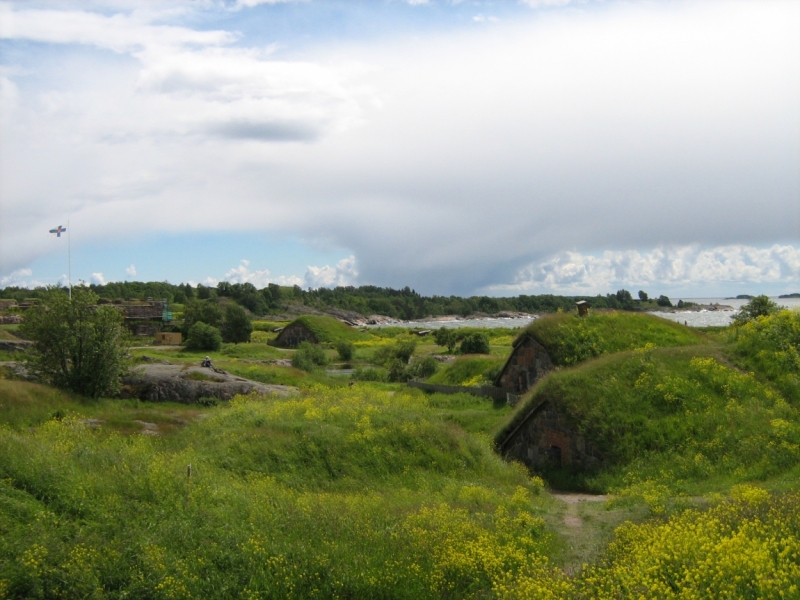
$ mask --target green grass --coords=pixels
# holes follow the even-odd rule
[[[740,327],[729,328],[727,335],[734,340],[729,354],[737,364],[746,369],[754,372],[776,386],[795,407],[800,407],[800,311],[784,310],[776,314],[758,318]]]
[[[693,329],[665,319],[651,315],[628,312],[606,311],[596,311],[585,317],[564,313],[547,315],[536,320],[521,332],[520,336],[529,335],[544,346],[555,365],[571,365],[593,357],[639,348],[649,343],[659,347],[683,346],[705,343],[707,338]]]

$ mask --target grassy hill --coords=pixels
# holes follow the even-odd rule
[[[564,313],[548,315],[534,321],[519,334],[517,339],[523,336],[531,336],[545,348],[554,364],[558,366],[573,365],[590,358],[641,347],[649,343],[659,347],[683,346],[704,343],[706,338],[695,330],[665,319],[648,314],[611,311],[596,311],[585,317]]]
[[[608,464],[602,473],[572,473],[573,482],[600,490],[619,489],[634,480],[667,480],[674,486],[696,490],[725,481],[759,480],[797,469],[800,459],[800,414],[769,386],[758,381],[756,377],[725,365],[711,349],[702,347],[656,349],[651,345],[646,348],[607,356],[551,373],[536,386],[495,438],[500,442],[536,406],[547,400],[570,417],[577,431],[597,443]],[[552,473],[553,478],[566,477],[568,473]]]

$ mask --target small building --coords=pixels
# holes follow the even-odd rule
[[[286,348],[296,348],[303,342],[307,342],[316,344],[320,342],[312,330],[301,320],[295,320],[281,330],[275,341],[275,345]]]
[[[590,307],[587,301],[581,301],[576,302],[577,312],[578,310],[578,316],[587,316],[589,313],[589,309]]]
[[[502,388],[513,394],[520,394],[525,392],[539,379],[553,369],[553,364],[544,347],[529,334],[525,334],[515,340],[511,354],[494,382],[495,386]]]
[[[181,333],[177,332],[160,332],[156,334],[156,335],[154,344],[159,345],[180,345],[182,342],[182,337]]]
[[[554,468],[569,467],[583,469],[592,469],[601,466],[604,461],[603,455],[594,443],[579,432],[567,414],[557,408],[553,402],[545,400],[530,410],[497,440],[498,449],[503,456],[519,461],[536,470],[545,470]]]

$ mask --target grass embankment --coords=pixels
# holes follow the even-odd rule
[[[83,424],[80,419],[49,420],[33,430],[3,426],[0,435],[0,592],[13,597],[95,596],[112,597],[312,597],[461,598],[487,591],[508,574],[549,575],[552,540],[540,515],[552,501],[539,494],[542,483],[496,457],[487,443],[441,418],[442,411],[458,411],[458,407],[432,408],[427,397],[418,393],[385,393],[358,388],[339,392],[321,388],[299,399],[239,398],[227,406],[206,410],[207,418],[169,436],[122,436]]]
[[[733,339],[732,350],[729,354],[738,365],[774,384],[795,407],[800,407],[800,331],[800,312],[784,310],[776,314],[755,319],[741,327],[731,329],[729,334]]]
[[[518,339],[524,336],[531,336],[546,349],[554,365],[569,366],[594,357],[638,348],[650,343],[657,347],[687,346],[704,343],[707,339],[695,330],[653,315],[611,311],[598,311],[584,317],[564,313],[547,315],[536,320],[519,334]]]
[[[550,374],[540,382],[496,438],[500,441],[536,406],[547,401],[573,420],[577,431],[595,442],[607,461],[607,469],[599,474],[553,472],[550,477],[572,477],[574,483],[601,490],[620,490],[627,487],[632,494],[642,486],[668,486],[661,492],[700,492],[741,481],[762,480],[771,477],[797,475],[800,456],[800,414],[772,388],[760,382],[751,374],[742,373],[721,363],[711,350],[696,347],[659,349],[648,348],[609,356]]]

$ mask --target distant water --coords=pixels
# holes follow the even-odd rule
[[[494,318],[472,319],[458,319],[439,321],[412,321],[388,324],[386,325],[375,325],[370,327],[395,326],[424,329],[453,328],[471,327],[480,328],[512,328],[523,327],[531,323],[537,316],[530,317],[514,318]]]
[[[653,312],[654,315],[695,327],[718,326],[726,326],[731,324],[734,314],[745,304],[750,300],[742,299],[708,298],[681,298],[682,300],[699,304],[714,304],[732,306],[735,310],[719,311],[702,311],[698,312],[688,311],[679,311],[671,313]],[[793,309],[800,308],[800,298],[780,298],[774,297],[770,298],[781,306]],[[675,306],[680,298],[669,298]]]
[[[730,306],[735,310],[721,311],[703,311],[699,312],[685,311],[680,311],[672,313],[652,312],[651,314],[695,327],[716,326],[726,326],[731,324],[733,315],[749,300],[743,300],[719,298],[676,298],[669,298],[675,306],[680,299],[689,302],[710,305],[714,304]],[[369,327],[395,326],[426,329],[474,327],[479,328],[512,328],[523,327],[531,323],[537,316],[514,318],[457,319],[441,321],[413,321],[371,326]],[[800,298],[780,298],[774,297],[771,299],[781,306],[800,310]]]

